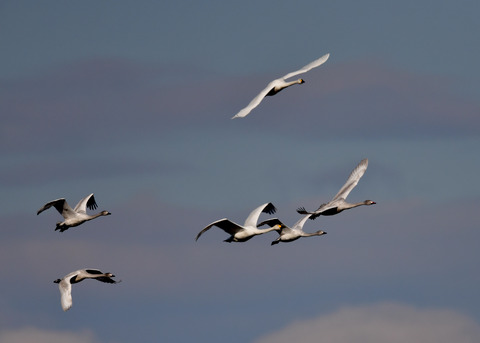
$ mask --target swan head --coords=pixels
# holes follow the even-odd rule
[[[322,230],[319,230],[317,231],[316,232],[317,235],[323,235],[328,233]]]
[[[301,84],[305,83],[304,79],[300,79],[299,78],[298,83]]]
[[[106,216],[107,215],[111,215],[111,213],[107,211],[103,211],[102,210],[101,215]]]
[[[110,277],[115,277],[115,275],[111,273],[105,273],[105,276]]]
[[[61,279],[57,279],[52,282],[56,283],[60,283],[61,281]]]
[[[364,204],[367,205],[372,205],[377,203],[371,200],[365,200]]]

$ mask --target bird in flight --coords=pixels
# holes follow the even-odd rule
[[[237,113],[232,119],[245,117],[256,107],[257,107],[266,96],[272,96],[276,94],[286,88],[296,84],[302,84],[306,82],[302,79],[299,79],[291,81],[285,81],[288,79],[299,74],[305,73],[312,69],[321,65],[327,61],[329,57],[328,53],[306,65],[297,71],[291,72],[280,78],[276,79],[272,81],[244,108]]]

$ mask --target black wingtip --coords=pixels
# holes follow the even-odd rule
[[[275,213],[277,209],[276,208],[272,203],[268,203],[265,208],[264,208],[262,212],[269,214],[273,214]]]
[[[304,215],[309,214],[304,207],[300,207],[296,210],[299,214],[303,214]]]

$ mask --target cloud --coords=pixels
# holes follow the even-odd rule
[[[381,303],[372,305],[341,308],[335,312],[312,319],[297,321],[276,332],[265,336],[255,341],[255,343],[289,343],[293,342],[316,343],[320,341],[331,343],[382,343],[386,342],[397,343],[411,342],[434,343],[474,343],[480,340],[480,325],[467,316],[451,310],[441,309],[426,309],[395,303]]]
[[[95,343],[100,342],[91,331],[86,330],[77,332],[48,330],[31,327],[27,327],[21,329],[0,331],[0,342],[5,343],[23,343],[27,342],[46,343],[62,343],[66,342],[73,343]]]

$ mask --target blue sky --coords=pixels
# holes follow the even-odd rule
[[[477,275],[479,206],[480,95],[478,2],[420,1],[393,2],[377,1],[303,1],[183,2],[82,1],[5,1],[0,4],[0,114],[1,187],[0,230],[0,342],[8,342],[109,342],[287,342],[296,341],[357,342],[360,336],[372,343],[389,341],[476,342],[480,339],[480,318]],[[372,199],[378,204],[305,223],[305,231],[325,230],[329,234],[270,247],[277,234],[269,233],[242,244],[225,244],[226,233],[213,228],[195,242],[195,235],[209,223],[225,217],[241,224],[252,209],[268,201],[278,207],[275,216],[290,225],[298,220],[297,207],[313,208],[333,197],[357,163],[367,156],[370,167],[348,198],[353,202]],[[93,191],[100,208],[113,213],[60,234],[53,229],[60,216],[53,209],[36,216],[36,212],[45,202],[64,196],[71,205]],[[304,75],[306,82],[265,100],[245,119],[229,120],[270,81],[302,66],[328,52],[332,55],[324,65]],[[123,282],[115,286],[86,281],[73,288],[73,309],[63,313],[55,279],[84,266],[112,272]]]

